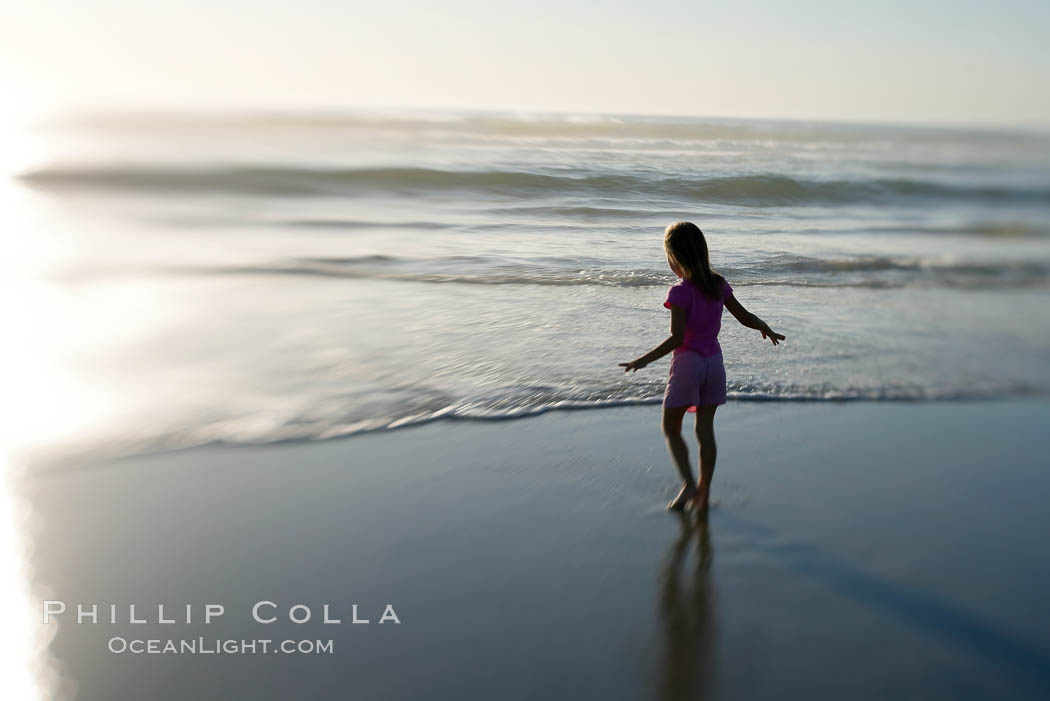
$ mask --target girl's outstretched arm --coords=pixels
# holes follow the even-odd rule
[[[684,338],[686,322],[686,313],[684,309],[671,303],[671,323],[670,336],[659,345],[647,353],[634,360],[627,363],[618,364],[625,368],[624,372],[640,369],[669,353],[682,344]]]
[[[780,340],[785,340],[786,337],[773,331],[766,323],[754,314],[745,309],[734,296],[736,295],[731,295],[725,301],[725,307],[740,323],[746,327],[759,330],[764,338],[769,338],[774,345],[778,345]]]

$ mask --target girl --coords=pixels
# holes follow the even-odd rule
[[[691,222],[676,222],[666,228],[664,238],[664,247],[670,268],[681,280],[670,288],[664,306],[671,310],[671,335],[656,348],[632,361],[618,364],[628,370],[635,371],[673,351],[671,366],[663,402],[662,427],[671,456],[683,480],[682,491],[667,505],[669,510],[681,510],[691,503],[701,512],[707,508],[716,455],[713,420],[717,406],[726,403],[726,375],[718,339],[723,306],[744,326],[758,330],[775,345],[786,337],[773,331],[765,322],[745,309],[735,298],[728,281],[711,269],[706,241],[700,229]],[[694,480],[689,461],[687,446],[681,435],[682,422],[686,411],[696,411],[696,432],[699,444],[699,486]]]

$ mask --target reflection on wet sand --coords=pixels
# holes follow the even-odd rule
[[[708,697],[711,687],[714,628],[713,587],[709,576],[713,557],[706,517],[680,515],[681,530],[670,550],[661,572],[661,587],[660,612],[665,638],[665,647],[660,682],[660,699],[702,699]],[[682,576],[690,542],[696,536],[697,556],[695,568],[689,575]]]

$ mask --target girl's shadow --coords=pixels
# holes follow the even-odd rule
[[[666,645],[660,682],[660,698],[670,700],[705,699],[711,690],[711,672],[713,668],[714,611],[713,590],[710,576],[713,554],[706,515],[680,514],[680,533],[671,547],[661,571],[660,610]],[[684,575],[690,542],[696,537],[696,566]]]

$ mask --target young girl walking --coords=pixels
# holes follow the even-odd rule
[[[713,420],[717,407],[726,402],[726,375],[720,346],[717,339],[721,323],[722,309],[726,308],[742,325],[759,331],[776,346],[785,336],[774,332],[765,322],[745,309],[736,299],[728,282],[710,267],[707,243],[700,229],[691,222],[676,222],[666,228],[664,238],[664,247],[670,268],[681,280],[670,288],[664,304],[671,312],[670,336],[654,349],[632,361],[618,364],[626,370],[635,371],[673,351],[673,355],[663,402],[662,428],[672,459],[683,480],[681,491],[668,505],[669,510],[682,510],[691,504],[701,511],[707,509],[716,456]],[[699,445],[699,484],[693,477],[686,444],[681,435],[682,422],[687,411],[696,411],[695,427]]]

